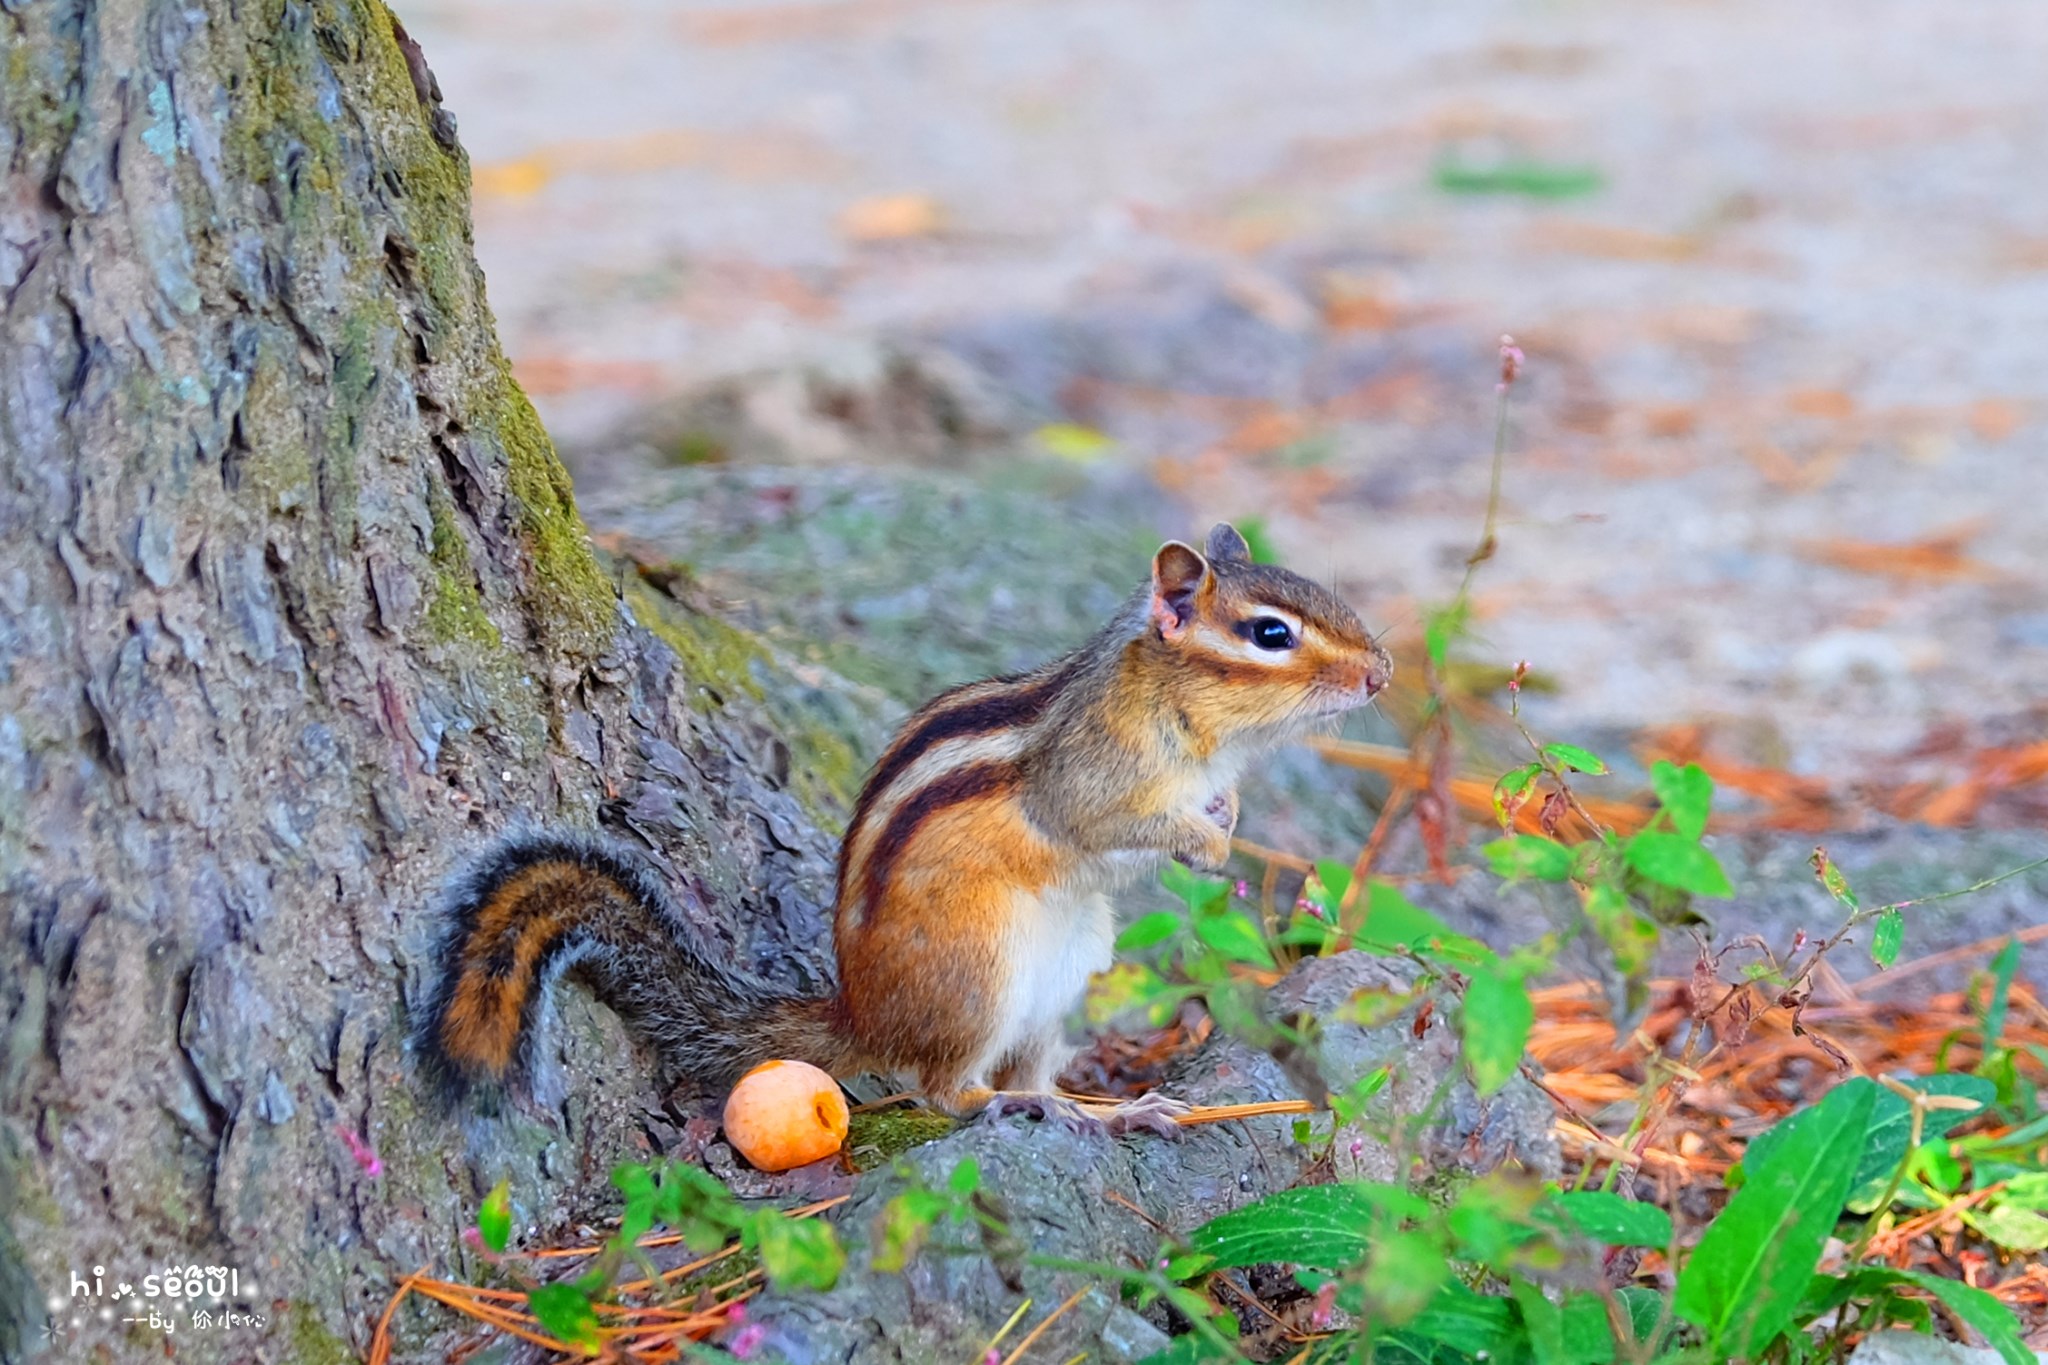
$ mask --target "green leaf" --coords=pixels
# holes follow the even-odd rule
[[[1234,912],[1195,919],[1193,926],[1196,936],[1204,943],[1230,960],[1268,967],[1274,966],[1275,962],[1261,929],[1247,916]]]
[[[1667,1320],[1664,1312],[1665,1296],[1657,1290],[1642,1286],[1626,1286],[1617,1291],[1628,1312],[1634,1341],[1659,1349],[1671,1334],[1675,1324]],[[1664,1330],[1659,1334],[1660,1324]]]
[[[1713,785],[1711,777],[1696,763],[1681,768],[1666,761],[1658,761],[1651,768],[1652,787],[1678,834],[1688,839],[1698,839],[1705,829],[1712,804]]]
[[[1554,1304],[1539,1285],[1516,1275],[1509,1280],[1509,1291],[1518,1309],[1526,1333],[1529,1355],[1537,1365],[1603,1365],[1616,1359],[1615,1343],[1602,1301],[1596,1295],[1582,1291],[1569,1294]]]
[[[1475,1085],[1482,1098],[1497,1091],[1515,1074],[1520,1066],[1534,1021],[1534,1007],[1519,974],[1501,964],[1471,968],[1460,1018],[1460,1030]]]
[[[2001,1046],[2011,988],[2020,959],[2020,944],[2016,937],[2010,938],[1992,963],[1993,979],[1993,991],[1985,1013],[1983,1027],[1985,1051],[1987,1055]]]
[[[1562,1309],[1547,1298],[1541,1287],[1519,1276],[1513,1276],[1509,1283],[1510,1293],[1518,1308],[1527,1337],[1530,1353],[1537,1365],[1572,1365],[1565,1352]]]
[[[1988,1293],[1959,1281],[1917,1271],[1899,1270],[1878,1266],[1862,1266],[1843,1276],[1814,1276],[1802,1297],[1797,1311],[1803,1321],[1855,1300],[1873,1301],[1895,1287],[1917,1287],[1930,1293],[1964,1322],[1981,1333],[2009,1365],[2036,1365],[2037,1357],[2024,1344],[2018,1322],[2007,1307]],[[1912,1301],[1895,1301],[1894,1320],[1911,1318]]]
[[[793,1219],[773,1209],[761,1211],[753,1225],[754,1241],[769,1279],[779,1288],[832,1289],[845,1265],[845,1254],[831,1225],[818,1219]]]
[[[1391,1077],[1391,1068],[1383,1065],[1370,1070],[1342,1091],[1330,1095],[1330,1110],[1337,1123],[1342,1124],[1353,1122],[1363,1113],[1371,1098],[1384,1088]]]
[[[1598,1296],[1590,1292],[1578,1291],[1567,1295],[1562,1304],[1562,1335],[1563,1359],[1570,1365],[1606,1365],[1617,1358],[1613,1331],[1608,1320],[1605,1305]]]
[[[2007,1176],[2007,1188],[2001,1201],[2048,1214],[2048,1170],[2037,1169],[2013,1173]]]
[[[1490,1358],[1503,1356],[1506,1341],[1514,1327],[1513,1312],[1506,1300],[1478,1293],[1454,1279],[1445,1283],[1426,1308],[1404,1328],[1404,1333],[1458,1348],[1460,1361],[1471,1361],[1483,1350]]]
[[[1470,605],[1461,597],[1449,607],[1430,614],[1424,629],[1426,652],[1437,673],[1441,675],[1445,668],[1448,646],[1452,640],[1464,635]]]
[[[1879,913],[1874,923],[1870,951],[1874,964],[1881,969],[1889,968],[1897,959],[1903,940],[1903,916],[1899,910],[1887,909]]]
[[[484,1246],[495,1253],[502,1253],[508,1244],[511,1218],[509,1192],[509,1180],[500,1180],[486,1196],[480,1209],[477,1222],[478,1233]]]
[[[1143,916],[1126,927],[1116,941],[1115,947],[1118,952],[1130,951],[1155,945],[1173,936],[1183,923],[1182,917],[1174,912],[1162,911]]]
[[[1583,907],[1588,920],[1608,949],[1625,984],[1628,1008],[1631,1013],[1647,999],[1649,978],[1660,936],[1656,924],[1637,911],[1622,892],[1609,882],[1601,881],[1588,888],[1583,899]]]
[[[1541,1226],[1533,1216],[1543,1191],[1525,1182],[1486,1177],[1469,1183],[1444,1214],[1442,1226],[1449,1232],[1459,1260],[1499,1265],[1540,1235]]]
[[[1428,1202],[1393,1185],[1345,1183],[1284,1190],[1221,1216],[1197,1228],[1188,1238],[1191,1248],[1215,1256],[1221,1266],[1247,1266],[1279,1261],[1329,1270],[1340,1270],[1364,1258],[1379,1233],[1400,1219],[1423,1217],[1432,1211]]]
[[[1873,1212],[1898,1165],[1906,1158],[1912,1138],[1912,1106],[1908,1100],[1883,1087],[1874,1102],[1864,1150],[1846,1206],[1857,1213]],[[1977,1110],[1930,1110],[1923,1121],[1922,1141],[1940,1138],[1971,1118],[1995,1098],[1995,1085],[1979,1077],[1958,1073],[1943,1073],[1932,1076],[1906,1079],[1903,1084],[1922,1093],[1975,1101]],[[1744,1154],[1744,1166],[1753,1168],[1753,1162],[1766,1158],[1776,1145],[1779,1125],[1752,1142]]]
[[[1352,870],[1349,865],[1331,860],[1318,860],[1303,889],[1303,896],[1322,909],[1333,921],[1352,880]]]
[[[1624,846],[1624,858],[1629,867],[1651,881],[1697,895],[1719,898],[1732,897],[1733,888],[1715,857],[1692,837],[1645,830],[1633,836]]]
[[[1197,915],[1217,911],[1227,904],[1231,891],[1231,884],[1222,880],[1199,875],[1180,863],[1168,861],[1162,870],[1161,881],[1163,887],[1186,904],[1191,914]]]
[[[1462,939],[1440,919],[1412,902],[1394,884],[1376,880],[1368,884],[1366,895],[1366,912],[1357,936],[1360,942],[1384,948],[1423,949],[1434,943]]]
[[[1671,1245],[1674,1230],[1668,1213],[1654,1205],[1627,1199],[1612,1192],[1590,1190],[1560,1193],[1547,1202],[1568,1224],[1595,1241],[1612,1246],[1631,1246],[1663,1249]]]
[[[1220,1358],[1208,1341],[1198,1334],[1190,1332],[1173,1339],[1167,1348],[1143,1358],[1137,1365],[1201,1365]]]
[[[1959,1281],[1917,1271],[1904,1271],[1905,1278],[1930,1293],[1961,1320],[1985,1337],[2007,1365],[2038,1365],[2038,1357],[2025,1345],[2018,1320],[2007,1306],[1987,1292]]]
[[[1034,434],[1047,452],[1059,458],[1084,463],[1097,459],[1116,445],[1115,439],[1099,431],[1082,425],[1069,423],[1052,423],[1040,427]]]
[[[1833,898],[1853,911],[1860,909],[1860,900],[1849,884],[1845,876],[1833,862],[1824,848],[1817,846],[1812,854],[1811,863],[1819,880]]]
[[[1865,1143],[1869,1119],[1880,1086],[1859,1077],[1836,1088],[1814,1106],[1782,1121],[1788,1130],[1765,1159],[1750,1164],[1747,1181],[1708,1228],[1677,1278],[1675,1312],[1707,1333],[1709,1354],[1725,1350],[1726,1357],[1754,1357],[1789,1325],[1840,1214]]]
[[[1438,189],[1453,194],[1513,194],[1542,199],[1578,198],[1598,192],[1604,185],[1604,176],[1593,166],[1557,164],[1521,159],[1513,159],[1489,166],[1475,166],[1453,161],[1439,162],[1432,175]]]
[[[954,1166],[948,1177],[948,1188],[956,1197],[965,1198],[974,1194],[980,1188],[981,1176],[977,1162],[971,1157],[965,1157]]]
[[[1571,878],[1574,866],[1574,856],[1570,847],[1539,835],[1517,835],[1489,842],[1481,848],[1496,875],[1506,879],[1528,878],[1541,881],[1560,882]]]
[[[1503,829],[1508,828],[1535,780],[1543,771],[1541,763],[1531,763],[1504,774],[1497,782],[1492,790],[1491,801],[1496,820]]]
[[[872,1269],[886,1273],[901,1273],[923,1244],[931,1227],[946,1207],[946,1201],[934,1192],[920,1189],[909,1189],[887,1201],[879,1220],[881,1237],[871,1256]]]
[[[1418,1232],[1387,1233],[1383,1230],[1373,1244],[1362,1280],[1376,1321],[1399,1327],[1421,1315],[1450,1277],[1450,1263],[1433,1238]]]
[[[1604,760],[1587,750],[1573,745],[1562,743],[1553,743],[1544,745],[1542,752],[1559,767],[1592,775],[1606,775],[1610,770]]]
[[[2032,1252],[2048,1249],[2048,1218],[2039,1213],[2009,1202],[2001,1202],[1984,1209],[1963,1211],[1960,1216],[1981,1235],[2007,1252]]]
[[[589,1356],[598,1356],[602,1349],[598,1320],[588,1294],[571,1284],[557,1283],[540,1286],[531,1292],[528,1301],[529,1309],[544,1328],[571,1349]]]

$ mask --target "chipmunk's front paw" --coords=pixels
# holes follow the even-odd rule
[[[1216,793],[1199,811],[1187,814],[1182,845],[1172,853],[1175,859],[1197,871],[1212,872],[1221,870],[1228,861],[1231,851],[1230,841],[1239,815],[1238,797],[1234,789]]]
[[[1239,799],[1236,790],[1224,790],[1213,797],[1204,808],[1203,813],[1228,836],[1233,834],[1239,817]]]
[[[1151,1133],[1170,1141],[1180,1141],[1185,1135],[1175,1117],[1190,1112],[1190,1105],[1155,1092],[1118,1105],[1108,1119],[1108,1132],[1120,1136],[1142,1131]]]
[[[1212,822],[1206,813],[1200,824],[1191,823],[1179,848],[1175,849],[1172,855],[1176,860],[1198,872],[1219,872],[1228,862],[1231,852],[1230,836],[1227,828]]]

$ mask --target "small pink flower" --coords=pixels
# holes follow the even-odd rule
[[[1362,1138],[1354,1138],[1350,1144],[1350,1154],[1355,1159],[1362,1158],[1363,1142]]]
[[[728,1325],[737,1326],[745,1322],[747,1314],[746,1302],[742,1301],[733,1303],[728,1311]]]
[[[1334,1308],[1334,1301],[1338,1286],[1337,1281],[1328,1281],[1318,1289],[1315,1295],[1310,1315],[1311,1329],[1319,1331],[1328,1329],[1331,1324]]]
[[[982,1361],[982,1365],[1001,1365],[1002,1357],[1000,1352],[997,1348],[991,1347],[986,1352]]]
[[[1524,353],[1515,343],[1511,335],[1502,334],[1499,345],[1501,367],[1498,388],[1500,392],[1506,392],[1516,380],[1525,359]]]
[[[1249,895],[1249,886],[1248,881],[1241,879],[1235,882],[1233,889],[1234,895],[1239,898],[1247,898]]]
[[[336,1129],[348,1147],[352,1157],[368,1177],[374,1179],[382,1175],[384,1165],[374,1149],[345,1125],[337,1124]]]
[[[728,1351],[738,1359],[747,1360],[759,1348],[766,1335],[766,1328],[759,1324],[750,1324],[741,1328],[731,1339],[728,1344]]]

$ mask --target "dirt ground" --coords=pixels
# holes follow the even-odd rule
[[[2048,63],[2048,14],[2032,3],[1454,3],[1419,7],[1341,0],[810,0],[742,5],[568,0],[405,0],[399,11],[431,59],[476,165],[478,247],[508,349],[598,507],[626,464],[736,454],[683,422],[652,441],[621,438],[647,410],[740,376],[810,372],[873,388],[888,346],[962,365],[1023,444],[1118,488],[1153,529],[1192,529],[1219,515],[1258,518],[1285,559],[1339,583],[1412,659],[1419,613],[1453,592],[1485,505],[1498,334],[1524,347],[1498,556],[1479,582],[1483,653],[1531,661],[1558,686],[1532,712],[1545,734],[1621,747],[1675,743],[1768,778],[1749,799],[1766,817],[1805,800],[1799,834],[1937,826],[1998,832],[1999,857],[2043,851],[2048,810],[2048,193],[2040,89]],[[890,464],[890,441],[836,441],[810,411],[769,445],[798,461]],[[770,395],[748,411],[771,429],[791,404]],[[2041,919],[2039,899],[2006,905],[2005,923]]]

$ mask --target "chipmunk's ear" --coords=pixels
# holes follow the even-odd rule
[[[1206,555],[1211,563],[1250,563],[1252,558],[1250,548],[1244,536],[1230,523],[1219,522],[1210,531],[1206,546]]]
[[[1192,625],[1201,594],[1213,590],[1213,576],[1207,562],[1192,548],[1178,541],[1168,541],[1156,554],[1153,565],[1150,615],[1162,638],[1171,641],[1181,638]]]

